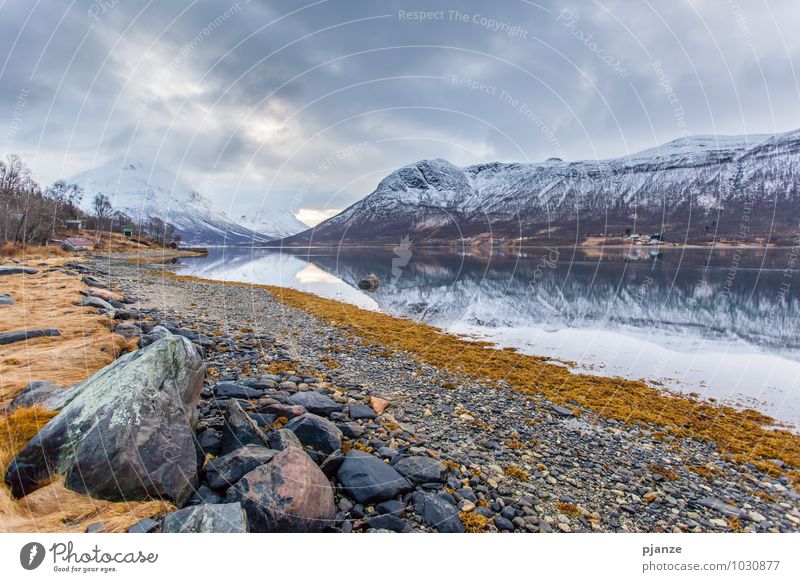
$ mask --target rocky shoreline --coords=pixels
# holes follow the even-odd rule
[[[116,332],[138,341],[143,353],[160,342],[189,340],[201,356],[208,372],[188,423],[194,424],[200,466],[190,495],[171,498],[181,509],[160,519],[147,518],[131,531],[363,531],[668,532],[737,531],[778,532],[800,531],[800,499],[786,476],[772,476],[747,463],[731,463],[710,442],[666,437],[647,425],[630,426],[583,409],[564,408],[544,399],[458,377],[375,343],[357,340],[349,331],[277,301],[268,290],[162,277],[147,265],[107,259],[87,268],[87,275],[136,301],[132,304],[99,306],[117,319]]]

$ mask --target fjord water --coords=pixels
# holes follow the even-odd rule
[[[401,246],[395,249],[311,248],[282,250],[257,248],[211,248],[208,257],[183,259],[181,273],[219,280],[252,282],[290,287],[426,323],[470,337],[490,339],[500,347],[513,346],[526,353],[552,357],[579,371],[644,379],[658,386],[761,410],[794,427],[800,426],[800,275],[796,249],[652,249],[536,248],[519,250],[461,250],[408,248]],[[360,292],[356,283],[372,272],[382,281],[376,293]]]

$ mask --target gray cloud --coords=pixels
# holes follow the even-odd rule
[[[686,134],[778,132],[800,127],[800,85],[793,64],[800,53],[800,40],[794,31],[795,1],[696,1],[687,3],[600,1],[527,2],[327,0],[303,4],[288,0],[173,3],[124,0],[80,0],[72,2],[8,0],[0,9],[0,153],[20,153],[44,183],[123,155],[174,167],[231,211],[264,203],[307,208],[343,208],[366,194],[390,170],[424,157],[443,157],[461,165],[489,160],[532,161],[552,156],[576,159],[625,155]]]

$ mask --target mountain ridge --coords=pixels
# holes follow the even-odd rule
[[[414,242],[436,242],[481,236],[521,238],[555,242],[578,242],[593,234],[620,234],[626,231],[666,232],[673,241],[701,242],[736,237],[746,240],[789,238],[799,225],[789,217],[800,215],[800,130],[772,135],[684,137],[628,156],[601,160],[567,162],[554,158],[531,164],[494,162],[458,167],[443,159],[423,160],[402,167],[385,177],[371,194],[313,228],[283,240],[289,244],[327,243],[358,244],[395,241],[408,234]]]

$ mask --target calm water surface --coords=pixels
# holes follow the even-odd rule
[[[501,347],[514,346],[527,353],[554,357],[579,371],[646,379],[669,389],[691,392],[758,409],[798,427],[800,421],[800,260],[788,249],[749,250],[667,249],[657,254],[646,247],[639,252],[541,248],[517,251],[476,253],[399,247],[390,249],[309,249],[282,251],[269,249],[213,248],[205,258],[181,259],[182,272],[206,278],[286,286],[421,321],[470,337],[489,338]],[[358,290],[356,282],[372,272],[383,282],[374,294]]]

